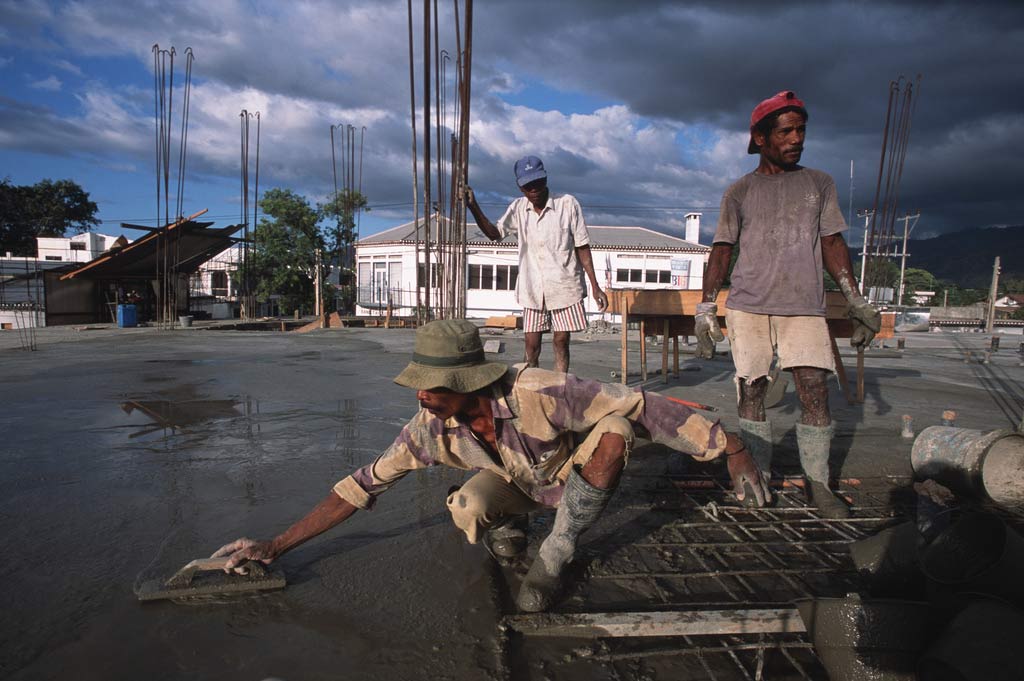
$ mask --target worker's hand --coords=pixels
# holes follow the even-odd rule
[[[211,558],[230,556],[224,569],[226,573],[246,574],[248,571],[244,564],[250,561],[259,561],[265,564],[270,564],[276,557],[271,542],[241,538],[223,546],[212,554]]]
[[[463,194],[467,205],[474,206],[477,204],[475,197],[475,193],[470,186],[466,185],[463,189]]]
[[[850,339],[851,346],[860,349],[868,346],[881,327],[881,313],[861,296],[857,295],[849,299],[848,317],[853,323],[854,329]]]
[[[704,302],[697,305],[697,311],[695,316],[694,331],[697,342],[697,348],[696,355],[703,359],[713,359],[715,352],[715,344],[725,339],[717,320],[717,305],[712,302]]]
[[[758,507],[762,507],[771,502],[771,494],[768,481],[762,474],[749,452],[738,437],[729,434],[729,441],[726,452],[726,463],[732,481],[734,493],[738,501],[744,501],[746,494],[746,484],[753,490]]]
[[[597,286],[593,286],[593,293],[594,299],[598,306],[598,311],[603,312],[608,308],[608,298],[604,291]]]

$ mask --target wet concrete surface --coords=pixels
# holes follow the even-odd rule
[[[280,559],[291,585],[282,592],[183,604],[135,602],[133,585],[166,575],[239,535],[270,537],[311,508],[343,477],[385,448],[417,406],[412,392],[391,382],[412,353],[413,330],[347,329],[298,334],[228,331],[211,333],[200,330],[39,330],[39,351],[26,353],[0,334],[0,540],[5,558],[0,567],[5,616],[0,627],[0,674],[3,678],[306,679],[463,679],[576,678],[556,671],[573,647],[508,648],[498,622],[509,610],[516,577],[496,571],[479,546],[467,546],[448,520],[444,499],[448,487],[463,480],[462,472],[438,469],[413,474],[383,497],[377,507]],[[844,477],[904,480],[910,476],[910,442],[899,438],[902,414],[912,414],[916,430],[938,423],[942,409],[956,409],[957,425],[984,430],[1016,426],[1024,406],[1024,369],[1013,349],[994,354],[988,364],[963,361],[967,349],[979,360],[989,341],[979,334],[918,334],[909,336],[905,355],[867,360],[865,405],[849,406],[834,385],[831,398],[837,427],[834,458]],[[736,427],[731,362],[727,357],[706,362],[683,356],[688,370],[665,386],[653,375],[648,388],[718,406],[726,427]],[[629,466],[640,495],[613,501],[610,524],[629,516],[639,539],[666,523],[663,513],[641,528],[646,489],[680,464],[661,451],[648,466]],[[572,346],[574,372],[607,381],[619,367],[619,337],[614,334],[579,335]],[[781,472],[796,472],[794,425],[800,409],[792,388],[772,411]],[[663,659],[658,668],[602,663],[587,667],[588,678],[689,678]],[[504,360],[517,361],[522,351],[521,335],[506,332]],[[625,597],[657,600],[657,592],[630,588]],[[551,362],[550,346],[545,344],[541,365]],[[651,347],[651,365],[660,366],[656,347]],[[612,525],[594,530],[594,537],[606,536]]]

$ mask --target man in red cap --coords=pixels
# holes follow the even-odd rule
[[[797,427],[797,442],[809,500],[827,517],[848,518],[849,508],[829,490],[829,454],[833,428],[828,402],[828,373],[836,371],[825,316],[823,270],[829,272],[845,294],[855,330],[850,343],[857,348],[868,344],[880,327],[880,315],[858,292],[849,253],[841,232],[848,229],[838,204],[834,181],[828,174],[799,165],[804,146],[808,115],[803,102],[791,91],[782,91],[757,105],[751,115],[748,153],[761,155],[757,168],[731,185],[725,192],[695,324],[699,356],[709,359],[714,355],[715,343],[724,339],[717,318],[716,299],[728,271],[735,246],[740,250],[733,270],[725,314],[736,373],[741,436],[765,476],[770,476],[773,432],[763,404],[774,354],[781,368],[792,372],[803,413]]]

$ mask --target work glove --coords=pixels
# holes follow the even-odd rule
[[[705,359],[713,359],[715,352],[715,344],[725,339],[717,319],[717,305],[712,302],[704,302],[697,305],[694,326],[694,331],[697,342],[696,356]]]
[[[861,296],[856,295],[849,299],[848,318],[853,322],[853,331],[850,341],[851,346],[859,349],[867,347],[881,327],[881,313],[876,309]]]
[[[771,502],[771,494],[768,482],[762,474],[752,456],[746,448],[742,448],[732,453],[726,452],[726,461],[728,470],[733,486],[733,491],[738,501],[744,502],[747,491],[745,487],[749,486],[755,497],[757,507],[762,507]]]

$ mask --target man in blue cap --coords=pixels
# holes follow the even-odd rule
[[[552,195],[547,187],[547,174],[542,161],[537,156],[527,156],[514,163],[517,185],[524,196],[511,203],[495,226],[482,211],[471,188],[466,187],[466,202],[478,226],[491,240],[500,240],[510,233],[517,239],[519,252],[519,274],[516,287],[517,301],[524,307],[525,363],[537,368],[543,332],[552,331],[556,372],[567,372],[570,358],[569,345],[571,332],[586,330],[587,323],[583,300],[587,293],[584,272],[589,280],[592,293],[600,311],[607,309],[607,297],[598,284],[593,265],[589,235],[579,202],[570,194]]]

